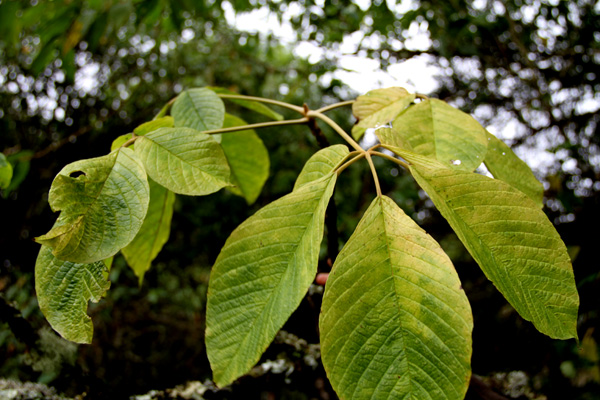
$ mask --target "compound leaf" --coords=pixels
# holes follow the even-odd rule
[[[150,269],[151,264],[167,241],[169,237],[171,221],[173,213],[173,205],[175,198],[175,194],[152,180],[149,180],[150,196],[148,211],[139,232],[130,244],[121,250],[128,264],[133,270],[141,285],[145,272]]]
[[[407,149],[423,155],[435,158],[441,162],[459,169],[470,171],[474,171],[483,161],[487,151],[488,142],[485,129],[472,117],[440,100],[434,99],[428,99],[409,107],[394,120],[391,130],[381,130],[376,133],[383,144]]]
[[[90,317],[86,314],[88,301],[98,302],[111,285],[104,276],[106,268],[103,260],[89,264],[81,264],[57,259],[52,253],[52,249],[46,246],[42,246],[35,265],[35,282],[37,297],[40,309],[52,327],[62,336],[68,340],[79,343],[92,343],[93,327]]]
[[[320,150],[312,156],[310,158],[305,164],[296,181],[294,187],[294,191],[306,184],[317,180],[330,173],[349,153],[347,146],[343,145],[334,145]]]
[[[149,189],[146,174],[140,162],[129,148],[121,148],[105,156],[75,162],[68,165],[61,170],[54,180],[49,195],[49,202],[53,211],[61,211],[58,221],[48,233],[37,238],[36,241],[53,249],[53,253],[57,258],[78,263],[91,263],[105,259],[115,254],[134,238],[141,226],[147,211],[149,198]]]
[[[258,197],[269,175],[270,162],[268,152],[264,144],[261,139],[254,130],[244,130],[222,134],[220,143],[231,169],[231,181],[235,186],[230,189],[232,192],[245,198],[248,204],[254,203]],[[232,115],[226,113],[223,128],[246,125],[248,124],[244,120]]]
[[[226,186],[230,186],[230,169],[225,156],[221,147],[211,136],[189,128],[161,128],[138,138],[135,144],[135,151],[143,163],[149,176],[158,183],[176,193],[188,195],[206,195],[217,191]]]
[[[358,96],[352,107],[353,113],[359,120],[357,124],[352,129],[352,134],[355,139],[360,139],[368,128],[376,128],[385,125],[392,120],[415,100],[415,94],[410,94],[406,89],[398,87],[390,87],[392,88],[379,89],[373,90],[362,96]]]
[[[293,192],[264,207],[234,230],[223,247],[212,270],[208,291],[206,340],[207,352],[212,368],[215,382],[221,386],[226,385],[247,372],[258,360],[276,334],[299,304],[315,277],[321,240],[323,235],[325,211],[336,181],[336,174],[332,173]]]
[[[470,307],[452,263],[436,241],[418,226],[389,197],[379,197],[374,200],[336,260],[326,285],[320,320],[322,358],[329,380],[341,399],[386,399],[390,398],[431,399],[463,399],[470,380],[471,335],[473,324]]]
[[[484,161],[486,166],[495,178],[502,180],[526,194],[541,208],[543,207],[543,185],[537,179],[527,164],[515,155],[513,151],[505,143],[486,131],[488,139],[488,149]]]
[[[539,331],[553,338],[564,339],[577,337],[576,324],[579,300],[570,259],[565,246],[555,229],[538,205],[523,193],[504,182],[474,173],[447,168],[441,163],[389,147],[411,163],[411,172],[419,184],[427,193],[486,275],[524,319],[531,321]]]
[[[186,127],[201,131],[216,129],[222,128],[225,111],[224,105],[222,101],[212,90],[205,88],[197,88],[183,91],[177,98],[172,106],[171,113],[174,119],[174,123],[175,127]]]

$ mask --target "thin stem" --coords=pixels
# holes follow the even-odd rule
[[[370,151],[371,155],[376,155],[387,159],[392,161],[399,165],[408,170],[409,169],[409,165],[401,160],[399,160],[399,159],[384,153],[375,151]]]
[[[326,123],[332,128],[343,138],[355,149],[360,152],[364,152],[365,150],[361,148],[359,144],[341,128],[338,124],[328,117],[320,112],[311,110],[305,115],[310,118],[316,118],[320,119]]]
[[[381,198],[382,194],[376,170],[372,160],[370,152],[365,152],[366,158],[368,162],[374,178],[377,195]]]
[[[136,141],[140,136],[134,136],[128,140],[119,147],[127,147]]]
[[[356,151],[358,152],[352,152],[343,160],[345,160],[352,155],[356,155],[353,158],[338,166],[334,169],[336,172],[338,176],[339,176],[341,172],[354,163],[367,155],[368,154],[364,151],[360,152]]]
[[[356,101],[354,100],[347,100],[349,101],[345,101],[332,104],[328,106],[323,107],[314,111],[318,112],[323,113],[331,110],[337,108],[349,105],[351,105]]]
[[[259,123],[244,125],[218,129],[203,131],[203,133],[211,135],[212,134],[217,134],[222,133],[239,131],[260,128],[277,126],[299,124],[303,124],[309,122],[309,118],[305,117],[304,118],[291,120],[275,121],[271,121]]]
[[[293,110],[303,115],[305,114],[304,108],[288,103],[270,99],[258,97],[241,95],[221,94],[217,94],[220,98],[227,99],[233,99],[253,101],[267,103],[275,105]]]

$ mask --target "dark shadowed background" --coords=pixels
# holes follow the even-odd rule
[[[315,108],[355,97],[352,66],[339,62],[341,54],[372,60],[380,72],[391,71],[409,60],[431,68],[411,71],[415,81],[434,70],[428,95],[443,99],[471,114],[509,143],[529,163],[545,186],[545,210],[570,250],[581,301],[578,329],[580,342],[550,340],[522,319],[487,280],[444,221],[406,173],[377,158],[383,190],[442,244],[453,260],[472,305],[475,322],[472,384],[469,399],[600,399],[599,334],[600,267],[597,260],[600,184],[600,136],[597,130],[600,105],[600,4],[593,1],[406,1],[396,6],[393,1],[282,1],[103,0],[0,1],[0,149],[15,168],[12,183],[0,195],[0,378],[44,383],[69,396],[120,397],[167,389],[193,381],[205,382],[212,377],[204,349],[204,309],[211,266],[230,232],[260,207],[289,192],[306,159],[320,147],[306,126],[259,130],[271,156],[271,175],[258,201],[252,205],[224,190],[206,197],[177,197],[170,239],[141,284],[118,255],[110,273],[111,287],[106,298],[88,308],[95,327],[93,344],[76,346],[62,340],[52,331],[38,309],[32,272],[39,247],[32,239],[48,231],[55,219],[46,199],[53,178],[66,163],[107,154],[112,140],[153,117],[165,103],[186,88],[211,85]],[[315,286],[260,362],[262,366],[224,391],[206,391],[205,398],[336,399],[318,359],[318,316],[321,294]],[[321,270],[328,271],[328,261],[342,247],[374,195],[373,181],[363,165],[356,165],[342,174],[327,218],[337,221],[338,232],[325,233]],[[235,17],[268,15],[277,23],[271,31],[234,25]],[[330,113],[348,131],[354,121],[348,108]],[[260,120],[229,102],[228,109],[252,123]],[[306,58],[298,46],[321,51]],[[332,144],[341,142],[324,128],[325,135]],[[285,27],[287,36],[277,34]]]

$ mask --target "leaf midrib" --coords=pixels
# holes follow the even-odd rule
[[[263,317],[271,302],[275,293],[278,293],[281,287],[281,282],[290,270],[291,261],[297,258],[297,250],[300,245],[306,238],[306,232],[309,232],[313,226],[318,213],[315,212],[303,232],[301,238],[296,246],[294,251],[290,253],[290,260],[287,264],[286,269],[281,275],[280,279],[275,288],[268,296],[267,300],[261,305],[262,309],[258,317],[254,318],[249,329],[247,334],[244,337],[241,344],[236,348],[234,354],[229,359],[230,361],[227,365],[226,369],[220,374],[221,376],[225,375],[235,366],[234,361],[239,355],[245,344],[252,335],[252,333],[258,320],[263,320]],[[324,196],[331,182],[324,186],[323,191],[318,202],[317,208],[320,206]],[[333,176],[331,174],[330,180]]]
[[[162,150],[166,152],[170,155],[183,163],[187,165],[193,170],[198,170],[202,174],[207,176],[211,179],[213,179],[220,183],[230,184],[229,182],[222,180],[219,176],[211,174],[203,169],[199,166],[194,165],[182,158],[177,156],[176,154],[172,152],[166,147],[160,143],[150,138],[146,135],[139,138],[145,139],[153,143]],[[190,137],[187,134],[186,137]],[[190,127],[186,129],[191,129]]]

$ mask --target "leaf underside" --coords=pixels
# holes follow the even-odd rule
[[[352,128],[352,135],[356,140],[360,139],[368,128],[377,128],[387,124],[395,118],[400,112],[411,104],[415,99],[415,94],[411,94],[403,88],[396,87],[380,89],[373,90],[364,95],[358,97],[352,107],[353,113],[359,120],[357,124]]]
[[[224,105],[221,99],[212,91],[206,88],[196,88],[182,92],[175,101],[171,110],[171,114],[174,119],[174,123],[175,127],[185,127],[194,129],[200,131],[218,129],[222,127],[225,111]]]
[[[53,248],[53,254],[60,259],[80,263],[91,263],[105,259],[115,254],[134,238],[141,226],[148,207],[149,189],[146,174],[140,162],[131,149],[121,148],[105,156],[78,161],[68,165],[61,170],[53,182],[49,196],[49,202],[53,211],[61,211],[58,221],[48,233],[35,239],[40,243]]]
[[[178,194],[191,195],[205,195],[215,192],[224,187],[230,185],[230,169],[221,147],[211,136],[190,128],[161,128],[136,139],[135,151],[143,163],[149,176],[159,184]]]
[[[270,163],[268,151],[260,138],[254,130],[244,130],[242,131],[230,132],[220,135],[220,143],[231,169],[231,181],[236,186],[229,188],[232,192],[245,198],[248,204],[254,203],[260,194],[269,174]],[[239,118],[226,113],[223,128],[246,125],[246,122]]]
[[[141,227],[138,233],[131,243],[120,251],[129,265],[137,276],[141,285],[145,273],[149,270],[151,264],[169,238],[170,230],[175,194],[164,187],[149,179],[150,193],[150,200],[147,214]]]
[[[80,264],[60,260],[53,256],[51,248],[42,246],[36,262],[35,271],[35,283],[38,302],[42,312],[52,327],[62,336],[68,340],[79,343],[92,343],[93,327],[90,317],[86,313],[89,300],[97,303],[108,289],[110,285],[104,275],[106,268],[103,261],[87,264]]]
[[[452,263],[436,242],[417,225],[388,197],[379,197],[374,200],[336,260],[326,285],[320,320],[322,358],[329,380],[341,399],[381,399],[394,398],[427,399],[463,399],[470,380],[471,334],[473,324],[470,307]]]
[[[220,386],[226,385],[245,373],[257,362],[276,334],[299,304],[315,277],[321,240],[323,235],[324,215],[336,181],[336,174],[329,175],[305,186],[264,207],[238,227],[230,236],[221,251],[212,270],[208,291],[206,340],[207,352],[214,375],[214,381]]]
[[[294,187],[294,191],[306,184],[317,180],[330,173],[349,153],[348,149],[346,145],[334,145],[323,149],[314,154],[305,164],[302,170],[296,180]]]
[[[472,117],[440,100],[434,99],[428,99],[409,107],[395,118],[391,130],[383,129],[376,132],[383,144],[404,148],[419,154],[434,158],[447,165],[460,170],[474,171],[483,161],[487,151],[488,142],[485,129]]]
[[[412,163],[411,172],[419,184],[427,193],[486,275],[524,319],[531,321],[539,331],[553,338],[562,339],[577,338],[576,324],[579,301],[570,259],[565,246],[555,229],[541,209],[526,195],[504,182],[474,173],[446,168],[441,164],[392,148],[398,154]]]
[[[505,143],[486,131],[488,139],[488,148],[484,162],[489,171],[491,172],[495,179],[499,179],[504,181],[526,194],[529,197],[541,208],[543,207],[543,187],[542,183],[538,181],[527,164],[517,157],[511,149]]]

